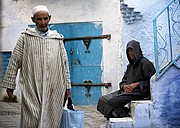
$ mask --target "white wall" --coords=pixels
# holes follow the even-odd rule
[[[52,19],[50,23],[63,23],[78,22],[101,21],[103,22],[103,34],[111,34],[111,40],[103,39],[103,60],[102,65],[103,69],[103,73],[102,82],[112,82],[112,88],[107,89],[103,89],[104,93],[107,93],[117,89],[122,76],[121,63],[121,54],[120,50],[122,45],[120,41],[121,29],[120,5],[119,0],[75,0],[77,1],[71,0],[35,0],[37,1],[29,0],[3,0],[2,17],[2,40],[1,38],[2,46],[2,51],[8,51],[13,49],[20,34],[27,26],[28,24],[32,24],[30,17],[32,16],[32,8],[39,4],[43,4],[48,6],[49,11],[52,16]]]
[[[124,3],[129,5],[127,6],[129,7],[133,7],[135,12],[136,11],[141,12],[141,13],[143,16],[143,18],[141,20],[137,21],[132,24],[127,24],[124,19],[120,21],[122,21],[122,36],[121,34],[122,39],[121,41],[123,46],[122,47],[122,53],[124,61],[122,61],[123,69],[124,71],[127,61],[125,51],[126,46],[127,42],[133,39],[138,41],[141,43],[141,47],[143,51],[144,56],[154,63],[155,62],[154,57],[154,41],[153,24],[153,20],[168,4],[171,0],[143,0],[145,1],[139,0],[124,0]]]

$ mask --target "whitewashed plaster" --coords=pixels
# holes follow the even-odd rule
[[[133,39],[139,41],[141,44],[141,46],[144,56],[154,63],[154,43],[153,24],[153,19],[167,6],[170,1],[171,0],[143,0],[145,1],[139,0],[124,0],[124,3],[129,5],[127,6],[135,8],[134,11],[140,11],[143,16],[144,17],[140,20],[132,24],[127,24],[124,20],[123,18],[122,23],[122,36],[121,34],[122,39],[121,41],[123,46],[121,47],[123,48],[122,53],[124,61],[122,61],[123,67],[124,70],[127,62],[125,51],[126,46],[127,42]]]
[[[121,44],[121,25],[120,8],[120,4],[119,0],[79,0],[73,1],[75,0],[16,0],[3,0],[2,5],[2,37],[1,41],[2,47],[2,51],[12,51],[18,39],[20,34],[29,24],[33,24],[30,17],[32,16],[32,8],[37,5],[42,4],[47,5],[52,18],[50,23],[64,23],[81,22],[102,21],[103,25],[103,34],[111,34],[111,40],[104,39],[102,40],[103,44],[103,59],[102,63],[103,73],[102,81],[105,82],[112,83],[112,87],[108,89],[103,89],[103,93],[108,93],[118,88],[118,84],[122,77],[121,63],[122,57],[120,50],[122,45]]]

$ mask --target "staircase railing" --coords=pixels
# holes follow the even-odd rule
[[[180,66],[177,62],[177,61],[180,57],[180,0],[173,0],[154,18],[153,22],[154,36],[154,43],[155,59],[156,75],[156,79],[157,79],[161,77],[163,73],[165,73],[171,65],[175,65],[178,68],[180,68]]]

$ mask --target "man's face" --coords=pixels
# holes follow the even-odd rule
[[[48,13],[49,12],[42,11],[37,12],[34,16],[33,18],[32,16],[32,21],[36,24],[36,28],[37,27],[39,31],[46,32],[48,29],[48,24],[51,18]]]
[[[129,59],[135,60],[135,56],[132,48],[128,48],[128,56],[131,58]]]

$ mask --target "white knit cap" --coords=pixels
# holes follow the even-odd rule
[[[35,14],[36,13],[40,11],[44,11],[49,13],[48,8],[46,6],[42,5],[37,5],[39,6],[34,7],[32,12],[34,17]]]

